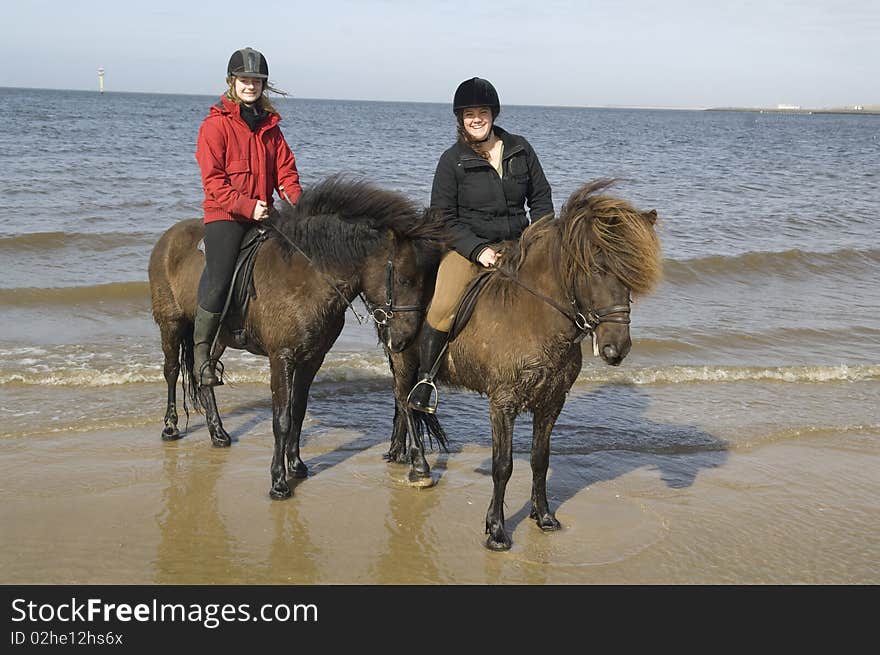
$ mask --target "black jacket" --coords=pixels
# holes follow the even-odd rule
[[[473,262],[487,244],[518,238],[529,224],[524,205],[528,203],[530,213],[534,220],[554,212],[550,188],[536,154],[526,139],[494,126],[494,132],[503,142],[502,179],[488,161],[476,154],[470,147],[459,141],[441,155],[434,177],[431,198],[431,206],[442,210],[446,224],[452,234],[452,249]]]

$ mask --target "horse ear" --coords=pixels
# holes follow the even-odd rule
[[[653,226],[656,222],[658,217],[656,209],[651,210],[642,214]]]

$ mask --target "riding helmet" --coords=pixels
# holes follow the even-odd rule
[[[497,116],[500,111],[500,104],[498,95],[493,85],[487,80],[478,77],[474,77],[463,82],[459,85],[455,93],[453,103],[453,112],[457,112],[462,109],[476,107],[489,107],[493,114],[493,116]]]
[[[249,47],[245,47],[234,52],[230,58],[227,69],[227,74],[232,76],[263,79],[268,79],[269,73],[268,64],[262,53]]]

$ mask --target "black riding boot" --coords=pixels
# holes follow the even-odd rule
[[[446,344],[449,333],[436,330],[425,321],[422,328],[419,353],[420,357],[419,374],[419,380],[408,395],[408,405],[411,409],[432,414],[436,412],[437,403],[431,404],[432,392],[436,391],[432,370],[437,360],[440,356]]]
[[[194,359],[193,374],[199,386],[206,386],[210,387],[217,386],[220,382],[216,375],[214,361],[211,357],[211,347],[221,319],[221,313],[211,313],[198,306],[195,313],[193,334],[194,346]]]

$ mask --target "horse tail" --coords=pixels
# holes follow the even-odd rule
[[[203,413],[204,409],[193,372],[194,364],[194,348],[193,327],[190,325],[184,332],[180,348],[180,367],[183,392],[184,408],[188,415],[186,403],[188,399],[194,410],[199,413]]]
[[[439,449],[448,454],[448,436],[435,415],[417,411],[409,412],[412,416],[414,427],[422,438],[427,434],[431,449],[434,450],[434,443],[436,440]]]

